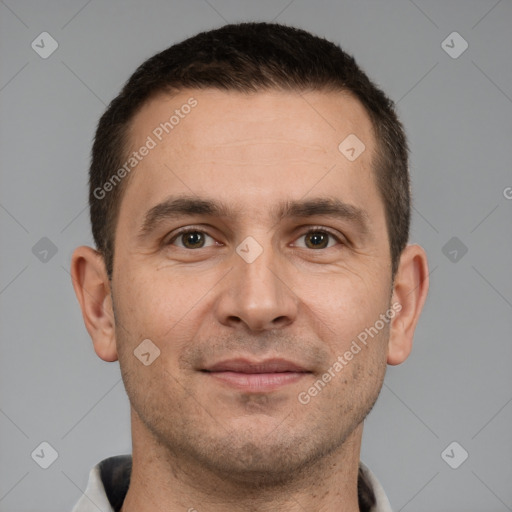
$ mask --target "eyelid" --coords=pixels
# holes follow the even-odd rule
[[[323,232],[329,235],[342,245],[347,245],[348,243],[346,239],[337,232],[330,229],[324,226],[319,225],[305,226],[297,236],[296,239],[312,232]],[[163,245],[172,245],[175,240],[181,235],[191,232],[199,232],[213,239],[218,245],[218,243],[213,236],[209,234],[203,226],[198,226],[190,225],[179,229],[172,235],[170,239],[164,239]],[[193,250],[199,250],[197,249],[190,249]]]

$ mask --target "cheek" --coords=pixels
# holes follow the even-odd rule
[[[169,275],[164,272],[153,271],[139,274],[126,272],[126,276],[119,285],[115,298],[118,326],[117,333],[118,353],[125,353],[129,365],[135,349],[147,338],[158,347],[160,361],[166,361],[166,366],[174,366],[177,362],[178,356],[195,336],[199,324],[198,315],[203,313],[206,292],[205,283],[201,280]]]
[[[155,272],[149,275],[135,273],[127,269],[126,275],[120,284],[117,302],[120,303],[124,318],[131,326],[137,326],[143,335],[157,334],[163,329],[168,329],[185,314],[187,305],[190,301],[192,293],[185,287],[175,284],[171,284],[165,276]]]
[[[329,328],[327,332],[337,350],[341,350],[354,339],[363,333],[363,338],[366,330],[374,327],[381,317],[389,308],[389,291],[382,281],[382,277],[373,279],[369,276],[362,276],[354,274],[348,274],[336,279],[332,279],[328,289],[323,293],[316,293],[308,298],[308,305],[317,317]],[[379,332],[384,330],[384,326],[379,323],[377,327]]]

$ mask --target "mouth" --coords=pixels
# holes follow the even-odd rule
[[[280,388],[297,382],[313,372],[308,370],[300,365],[284,359],[269,359],[262,361],[252,361],[245,359],[233,359],[220,362],[201,370],[205,374],[216,382],[247,392],[253,392],[257,393],[273,391]]]

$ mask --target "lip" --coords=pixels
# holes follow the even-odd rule
[[[268,392],[296,382],[303,378],[311,372],[298,364],[284,359],[269,359],[261,361],[254,361],[239,358],[221,361],[202,370],[209,377],[234,388],[248,392]]]
[[[221,361],[204,369],[210,372],[224,372],[228,371],[240,373],[254,374],[257,373],[272,373],[295,372],[308,372],[308,370],[298,364],[292,362],[281,358],[274,358],[261,361],[253,361],[242,358],[238,358]]]

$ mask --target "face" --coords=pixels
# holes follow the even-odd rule
[[[120,207],[116,236],[112,291],[117,352],[137,428],[174,456],[186,457],[218,472],[253,478],[257,475],[279,478],[339,449],[360,425],[377,398],[385,374],[391,303],[391,263],[384,208],[371,170],[375,144],[370,121],[362,106],[347,94],[314,92],[303,94],[273,91],[247,95],[232,92],[189,90],[172,97],[162,95],[147,103],[134,119],[130,134],[132,149],[151,147],[131,173]],[[339,149],[340,143],[353,133],[364,145],[364,152],[353,137]],[[152,340],[141,346],[144,364],[134,353],[143,340]],[[178,109],[171,128],[161,128]]]

